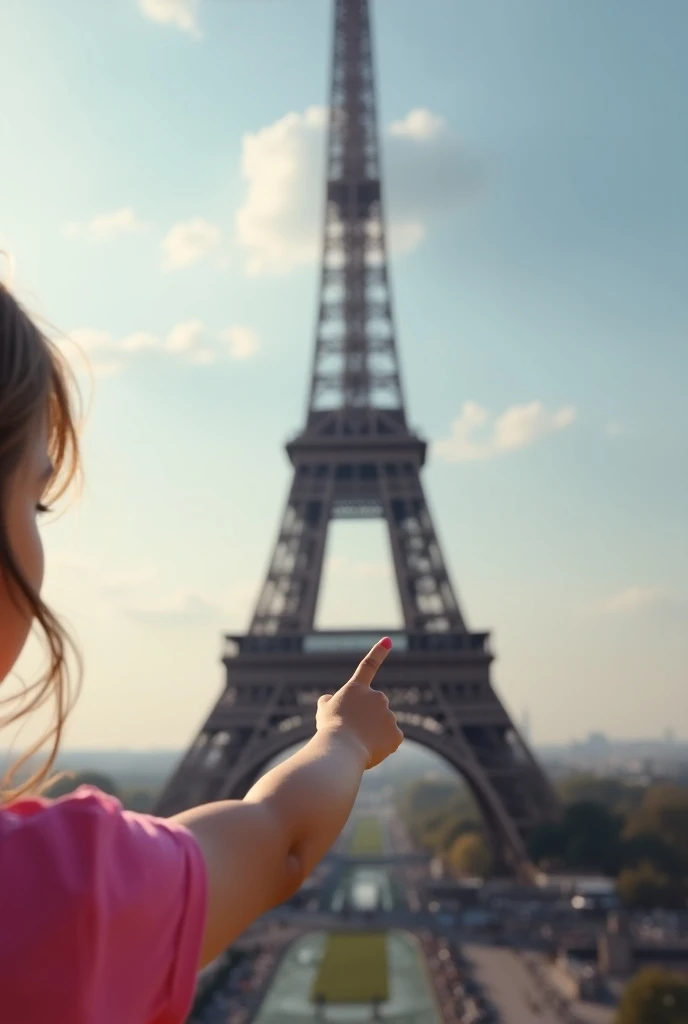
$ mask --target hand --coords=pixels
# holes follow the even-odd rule
[[[333,695],[327,694],[319,698],[316,716],[316,730],[347,734],[362,746],[367,757],[366,768],[373,768],[397,749],[403,739],[403,734],[397,725],[395,716],[390,709],[388,699],[382,692],[371,688],[371,683],[391,648],[391,641],[386,639],[378,642],[361,662],[349,681]]]

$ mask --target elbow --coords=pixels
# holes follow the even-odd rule
[[[273,906],[278,906],[295,895],[307,877],[307,873],[302,858],[298,853],[290,852],[286,856],[274,896]]]
[[[264,806],[271,824],[272,837],[271,841],[275,859],[273,863],[273,883],[270,887],[269,902],[270,909],[279,905],[294,896],[312,869],[308,865],[303,842],[293,835],[289,836],[289,830],[285,828],[283,820],[266,801]]]
[[[274,881],[270,888],[269,903],[271,908],[278,906],[295,895],[314,867],[313,859],[309,855],[308,846],[300,836],[294,835],[292,830],[286,828],[282,817],[266,800],[263,805],[270,823],[271,841],[274,859],[273,861]]]

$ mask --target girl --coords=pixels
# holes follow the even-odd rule
[[[259,916],[292,895],[338,836],[352,808],[365,769],[376,765],[399,747],[402,737],[385,696],[370,685],[392,642],[385,638],[376,644],[339,692],[319,698],[315,735],[302,750],[260,779],[242,801],[224,801],[198,807],[168,820],[124,811],[118,801],[89,786],[53,802],[38,795],[54,762],[71,701],[66,664],[68,641],[57,619],[40,598],[44,557],[35,517],[66,491],[78,469],[78,448],[71,401],[71,379],[63,359],[7,290],[0,285],[0,681],[10,673],[33,624],[44,633],[50,658],[46,675],[20,694],[20,703],[3,720],[7,726],[52,699],[55,708],[47,762],[27,783],[12,785],[16,769],[5,779],[0,804],[0,1020],[5,1024],[173,1024],[184,1020],[190,1008],[197,970],[213,959]]]

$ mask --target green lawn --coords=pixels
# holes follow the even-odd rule
[[[376,855],[384,853],[383,835],[380,824],[375,818],[366,817],[355,820],[353,832],[350,843],[349,853],[355,856]]]
[[[311,994],[312,1001],[323,1000],[328,1003],[370,1003],[376,1001],[385,1001],[388,997],[388,970],[386,933],[365,933],[328,934],[326,949]]]

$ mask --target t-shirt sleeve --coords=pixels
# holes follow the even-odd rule
[[[50,803],[43,802],[4,838],[10,847],[15,843],[14,867],[20,858],[24,898],[24,926],[33,933],[25,937],[36,961],[42,952],[56,968],[56,987],[80,991],[88,1003],[89,1020],[154,1024],[175,1024],[184,1020],[192,1003],[206,914],[206,873],[202,854],[191,832],[166,820],[123,810],[119,801],[91,787],[81,787],[74,794]],[[15,949],[22,947],[22,935],[15,935]],[[6,845],[3,859],[13,851]]]

